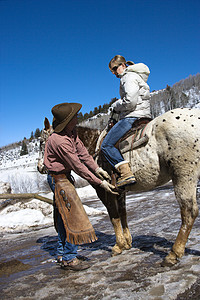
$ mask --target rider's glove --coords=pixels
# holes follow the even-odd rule
[[[100,179],[105,180],[103,179],[110,180],[111,180],[111,178],[109,174],[104,170],[100,167],[98,167],[95,171],[95,173]]]
[[[114,191],[115,190],[115,186],[114,186],[106,181],[107,180],[103,180],[101,184],[100,183],[100,187],[101,187],[107,192],[117,195],[119,195],[118,192]]]

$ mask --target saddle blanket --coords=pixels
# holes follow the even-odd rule
[[[137,124],[134,123],[134,127],[123,137],[121,138],[117,144],[117,146],[122,154],[135,149],[139,147],[143,146],[148,142],[150,133],[151,131],[150,119],[146,119]]]
[[[147,118],[142,118],[135,121],[131,130],[130,130],[116,143],[115,147],[119,149],[122,154],[142,146],[146,144],[148,142],[150,134],[152,127],[150,121],[153,119]],[[101,147],[103,140],[107,134],[107,128],[105,128],[100,135],[97,141],[94,157],[95,158],[97,157]]]

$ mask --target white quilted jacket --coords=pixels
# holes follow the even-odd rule
[[[120,119],[127,117],[151,117],[150,110],[150,90],[148,84],[146,83],[150,72],[149,68],[143,63],[139,63],[127,67],[123,73],[119,75],[120,79],[120,95],[121,99],[119,99],[113,103],[111,107],[120,115]]]

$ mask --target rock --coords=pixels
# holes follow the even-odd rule
[[[11,193],[11,187],[10,183],[6,182],[0,182],[0,192],[1,194],[6,193]]]

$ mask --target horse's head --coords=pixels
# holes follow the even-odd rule
[[[37,170],[42,174],[47,174],[47,170],[43,162],[44,158],[45,145],[48,138],[53,132],[53,129],[51,125],[50,124],[49,120],[45,117],[44,124],[44,128],[41,133],[40,142],[39,159],[38,158]]]
[[[96,129],[87,128],[85,127],[77,126],[77,132],[79,137],[82,141],[87,149],[90,155],[94,155],[95,151],[96,143],[100,133],[100,131]],[[53,129],[48,119],[45,116],[44,124],[44,128],[41,133],[40,142],[40,146],[38,163],[37,167],[38,171],[42,174],[46,174],[47,170],[43,163],[44,157],[45,145],[49,136],[53,133]]]
[[[50,124],[49,120],[45,117],[44,124],[44,129],[42,131],[40,140],[40,144],[43,143],[44,143],[44,147],[49,136],[53,133],[53,129],[51,125]]]

